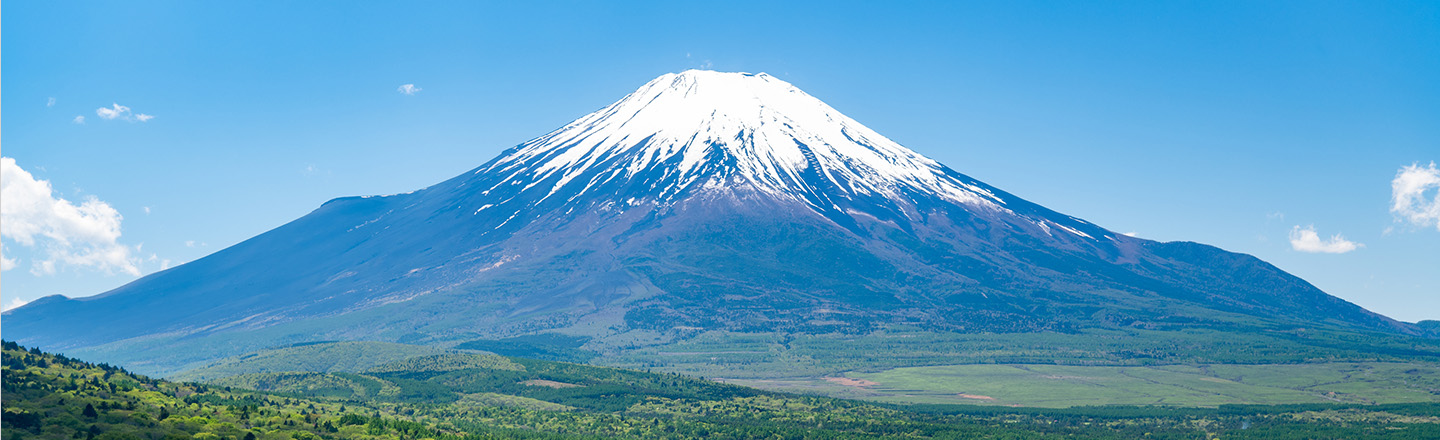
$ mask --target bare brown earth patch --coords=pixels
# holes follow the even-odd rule
[[[529,386],[540,386],[558,389],[567,388],[583,387],[583,385],[547,380],[537,379],[520,382],[521,384]]]
[[[961,393],[957,395],[962,398],[971,399],[993,401],[996,399],[990,396],[970,394]]]
[[[879,385],[879,383],[870,380],[841,377],[825,377],[823,380],[840,385],[854,387],[865,387]]]

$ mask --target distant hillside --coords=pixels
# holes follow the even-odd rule
[[[419,356],[448,352],[442,348],[384,342],[364,341],[349,342],[337,341],[299,344],[263,350],[217,361],[210,365],[176,374],[171,379],[181,381],[204,381],[250,373],[281,372],[293,371],[324,372],[340,371],[345,372],[363,371],[376,366]]]

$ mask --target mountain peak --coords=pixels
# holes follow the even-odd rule
[[[786,94],[804,93],[789,83],[764,73],[724,72],[693,69],[660,76],[638,89],[631,97],[647,101],[665,95],[669,98],[684,102],[690,102],[702,107],[712,107],[723,112],[752,113],[767,105],[781,105]]]
[[[524,144],[474,172],[478,175],[500,173],[533,183],[525,188],[546,191],[541,201],[560,195],[572,200],[609,182],[646,182],[650,190],[633,197],[664,204],[697,189],[745,186],[781,199],[801,201],[820,211],[842,211],[840,199],[863,198],[910,204],[916,192],[934,195],[950,202],[999,208],[1005,203],[993,193],[937,163],[882,136],[789,83],[769,75],[689,70],[657,77],[620,100],[548,134]]]

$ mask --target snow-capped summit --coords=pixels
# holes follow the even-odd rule
[[[765,73],[754,74],[691,70],[657,77],[623,99],[530,142],[474,173],[520,174],[532,182],[545,182],[547,196],[560,193],[572,198],[611,181],[628,181],[640,176],[656,176],[651,183],[659,202],[668,201],[694,187],[741,182],[776,196],[801,199],[821,205],[827,196],[880,196],[899,202],[907,200],[906,193],[916,191],[937,194],[953,202],[994,205],[1003,202],[985,189],[948,175],[943,166],[882,136],[790,84]],[[578,192],[561,191],[578,182]],[[834,188],[833,193],[823,195],[820,186]]]

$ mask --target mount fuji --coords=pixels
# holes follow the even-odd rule
[[[660,76],[617,102],[504,153],[472,171],[413,193],[335,199],[297,220],[201,259],[151,275],[95,297],[48,297],[4,314],[7,339],[53,351],[81,352],[161,373],[269,346],[318,340],[379,340],[450,346],[468,340],[554,332],[605,340],[643,332],[671,338],[705,331],[859,335],[902,326],[951,333],[1075,332],[1088,328],[1218,328],[1232,324],[1319,327],[1404,335],[1424,332],[1334,297],[1257,258],[1187,241],[1164,243],[1129,237],[1040,206],[955,171],[882,136],[804,92],[771,75],[693,71]]]

